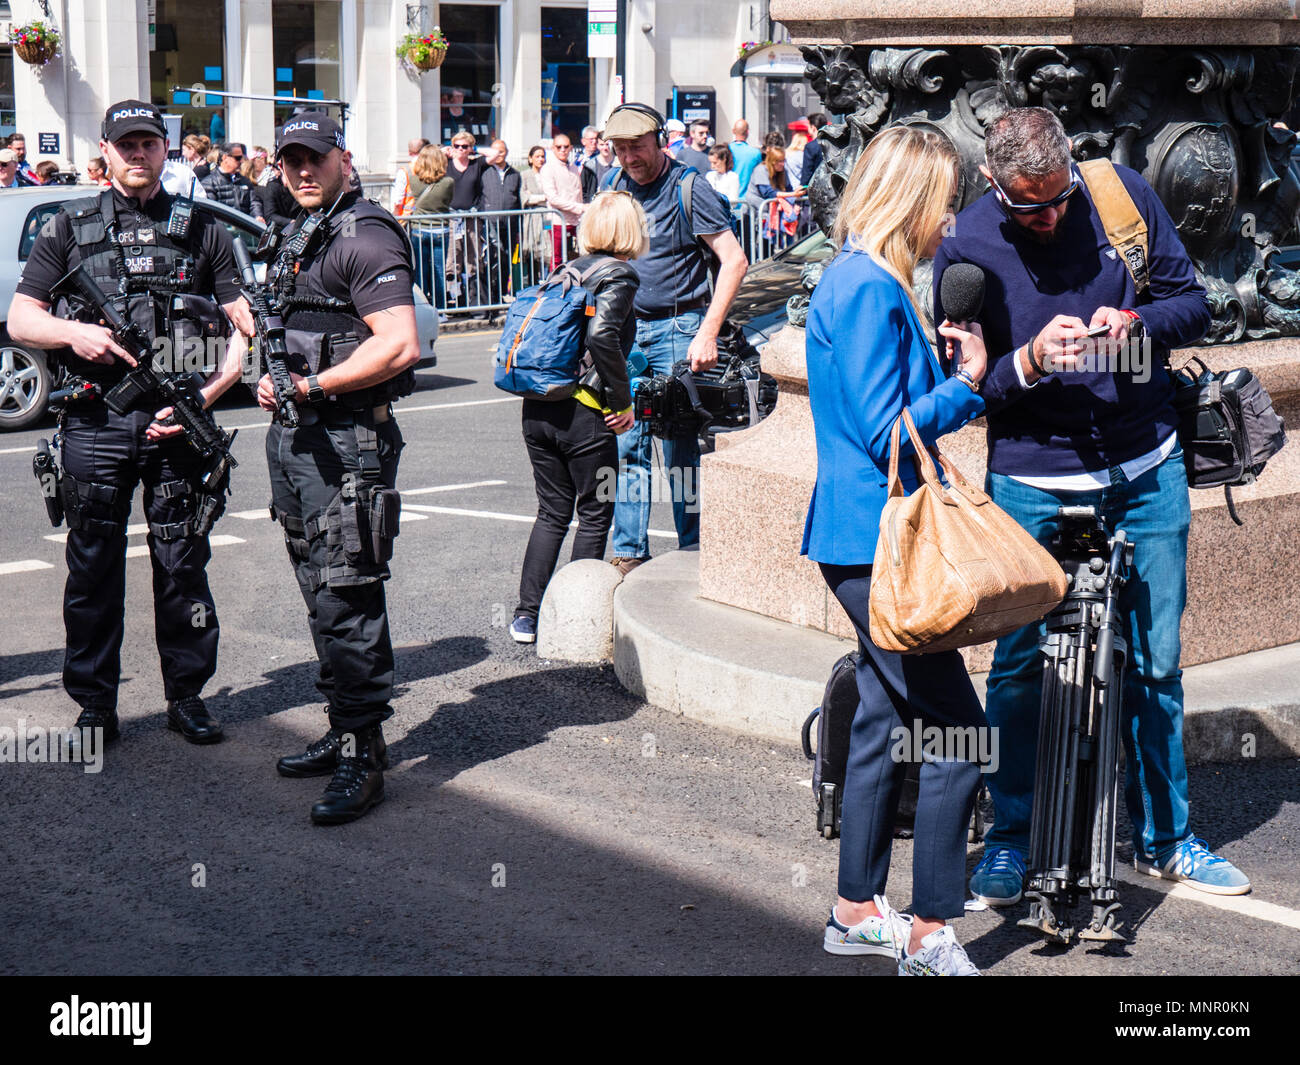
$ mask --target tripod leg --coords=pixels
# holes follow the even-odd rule
[[[1094,716],[1097,753],[1095,768],[1095,815],[1092,828],[1090,877],[1092,916],[1090,923],[1080,934],[1081,939],[1104,942],[1126,941],[1118,929],[1117,917],[1120,906],[1114,873],[1114,863],[1118,790],[1118,755],[1123,676],[1126,653],[1126,642],[1117,638],[1114,642],[1110,679],[1104,688],[1098,688],[1094,704]]]
[[[1079,724],[1083,706],[1085,670],[1085,645],[1076,633],[1058,631],[1049,633],[1044,642],[1045,663],[1036,766],[1027,891],[1031,912],[1020,924],[1067,943],[1073,938],[1074,928],[1060,921],[1074,901],[1070,862],[1076,794],[1076,769]]]

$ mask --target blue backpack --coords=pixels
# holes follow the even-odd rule
[[[588,321],[595,314],[595,296],[584,287],[586,281],[610,260],[604,257],[581,273],[571,264],[560,265],[545,282],[522,290],[509,307],[494,361],[494,385],[515,395],[558,399],[571,395],[579,379]]]

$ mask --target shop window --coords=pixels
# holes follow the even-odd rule
[[[552,136],[561,132],[568,134],[575,145],[579,143],[581,129],[591,123],[591,80],[587,49],[587,13],[585,9],[543,7],[541,11],[542,108],[543,114],[542,127],[545,136]]]
[[[498,86],[498,60],[499,14],[496,8],[477,5],[441,3],[438,10],[439,27],[449,41],[448,51],[440,70],[440,140],[445,146],[459,129],[467,130],[481,146],[497,136],[499,121],[497,90]]]
[[[316,0],[312,2],[291,2],[272,0],[272,43],[275,95],[324,100],[340,99],[341,79],[340,0]],[[296,111],[311,106],[304,104],[284,104],[275,107],[276,125],[280,124]]]
[[[150,100],[165,113],[181,116],[182,135],[193,133],[206,134],[218,143],[226,138],[228,108],[222,97],[207,97],[208,107],[193,107],[190,87],[197,84],[216,90],[226,89],[224,57],[224,6],[219,3],[197,5],[187,0],[157,0],[150,36]],[[178,144],[171,144],[173,151],[180,149]]]
[[[12,47],[0,47],[0,136],[5,136],[16,131],[15,95],[14,90],[14,59]]]

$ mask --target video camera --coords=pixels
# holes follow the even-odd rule
[[[646,424],[652,435],[666,439],[698,434],[703,452],[713,449],[715,435],[754,426],[771,412],[777,400],[778,391],[775,379],[760,372],[760,355],[734,326],[718,339],[720,362],[710,370],[692,373],[686,360],[675,363],[670,374],[654,376],[638,385],[633,399],[636,421]]]

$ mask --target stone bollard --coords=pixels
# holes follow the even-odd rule
[[[600,560],[586,559],[569,563],[556,572],[548,585],[539,610],[536,650],[540,658],[577,662],[605,662],[613,660],[613,596],[623,577],[615,567]]]

